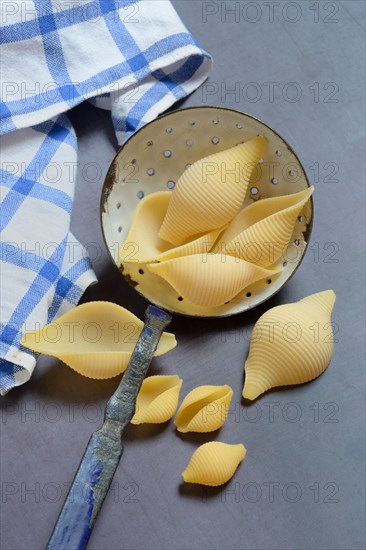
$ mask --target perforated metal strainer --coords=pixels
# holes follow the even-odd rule
[[[157,275],[150,273],[144,265],[132,262],[121,265],[119,251],[128,234],[134,210],[144,196],[154,192],[171,190],[186,167],[205,156],[230,148],[259,134],[267,138],[268,144],[264,157],[253,172],[244,207],[259,199],[296,193],[310,186],[305,170],[295,153],[282,137],[264,123],[246,114],[232,110],[214,107],[199,107],[185,109],[162,116],[145,126],[132,136],[118,152],[107,173],[101,197],[101,220],[104,239],[113,261],[129,283],[149,301],[173,312],[194,316],[217,317],[232,315],[248,310],[268,299],[281,289],[298,268],[306,251],[312,228],[313,203],[310,199],[299,217],[291,240],[283,257],[275,265],[283,266],[283,271],[271,279],[263,280],[251,285],[225,305],[211,308],[195,306],[183,300],[171,286]]]

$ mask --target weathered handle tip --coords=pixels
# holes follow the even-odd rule
[[[170,314],[166,311],[155,306],[151,305],[149,305],[145,313],[145,317],[146,321],[149,317],[154,317],[160,320],[166,326],[171,322],[172,318]]]

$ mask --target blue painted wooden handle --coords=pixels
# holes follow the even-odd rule
[[[122,436],[123,430],[130,421],[135,411],[136,398],[159,341],[162,331],[171,322],[171,317],[168,313],[153,306],[149,306],[145,314],[145,324],[121,382],[107,404],[104,423],[101,429],[92,434],[85,452],[50,539],[47,546],[47,550],[82,550],[86,548],[94,524],[110,485],[123,452]]]

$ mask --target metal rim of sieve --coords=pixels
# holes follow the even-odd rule
[[[129,284],[143,297],[156,305],[172,312],[189,316],[206,317],[226,317],[247,311],[261,304],[279,292],[297,270],[305,255],[312,231],[314,206],[312,197],[301,214],[286,253],[295,245],[297,250],[297,257],[288,261],[282,259],[274,265],[283,265],[283,272],[271,280],[258,282],[245,289],[225,305],[213,308],[203,308],[184,302],[168,283],[144,269],[144,264],[129,264],[122,266],[117,254],[127,235],[134,209],[143,196],[152,192],[173,190],[175,182],[186,166],[198,159],[246,140],[259,134],[267,136],[269,144],[265,162],[259,163],[268,166],[270,171],[282,166],[282,177],[273,171],[268,178],[262,174],[257,182],[252,178],[244,204],[248,206],[252,201],[271,196],[290,194],[282,191],[291,188],[292,193],[300,191],[310,186],[306,172],[299,158],[287,141],[268,125],[252,115],[221,107],[204,106],[186,108],[162,115],[148,123],[131,136],[116,154],[106,174],[100,201],[100,215],[103,238],[112,261]],[[298,168],[298,180],[287,181],[283,168],[290,166]],[[138,179],[134,179],[135,172],[140,174]]]

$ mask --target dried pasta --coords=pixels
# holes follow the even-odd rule
[[[90,378],[101,379],[111,378],[121,373],[126,369],[138,338],[143,328],[143,322],[125,308],[111,302],[96,301],[80,305],[60,317],[55,321],[38,330],[24,334],[21,341],[24,346],[34,351],[57,357],[80,374]],[[154,356],[165,354],[176,346],[176,340],[173,334],[165,332],[162,335]]]
[[[135,413],[131,421],[132,424],[145,424],[143,423],[158,424],[163,423],[171,419],[177,409],[180,391],[182,384],[182,380],[176,375],[155,375],[144,379],[136,401],[136,408]]]
[[[184,481],[190,483],[196,483],[209,486],[219,486],[227,482],[234,474],[237,468],[246,455],[246,450],[243,444],[228,444],[220,442],[210,442],[202,445],[194,452],[189,462],[187,467],[182,474]]]
[[[226,420],[231,399],[233,395],[233,391],[231,387],[226,385],[221,386],[209,385],[200,386],[192,390],[184,399],[178,411],[174,422],[178,431],[185,433],[188,432],[210,432],[216,430],[222,426]]]
[[[312,380],[320,375],[327,367],[331,360],[333,349],[333,336],[331,320],[331,315],[336,297],[334,291],[328,290],[307,297],[295,303],[282,305],[272,308],[262,315],[255,325],[251,339],[249,354],[245,366],[245,381],[243,391],[243,398],[253,400],[268,389],[278,386],[298,384]]]
[[[266,277],[272,277],[281,271],[280,267],[269,270],[234,257],[211,253],[203,255],[197,254],[169,260],[154,264],[149,264],[150,271],[164,278],[178,293],[181,297],[198,306],[219,306],[230,300],[242,290],[251,284]]]
[[[239,210],[244,199],[251,174],[254,168],[263,154],[267,141],[264,137],[258,136],[246,142],[196,161],[180,176],[175,188],[159,233],[160,238],[175,245],[183,244],[188,238],[225,226]]]
[[[290,242],[298,216],[315,188],[311,187],[300,192],[289,195],[269,198],[260,200],[243,209],[229,225],[222,235],[216,247],[218,252],[229,254],[254,263],[263,267],[267,267],[277,261],[284,253],[286,247]]]
[[[122,263],[133,262],[143,263],[160,261],[193,254],[203,254],[208,252],[217,240],[221,230],[217,229],[192,240],[178,247],[174,247],[158,237],[158,232],[167,210],[172,193],[170,192],[157,192],[146,196],[141,201],[135,210],[128,235],[120,250],[120,259]]]
[[[158,232],[167,210],[171,196],[171,192],[166,191],[164,192],[155,192],[144,197],[139,203],[135,210],[128,235],[120,250],[120,259],[122,263],[131,262],[137,262],[142,263],[148,261],[152,261],[163,252],[171,247],[163,242],[158,236]]]

